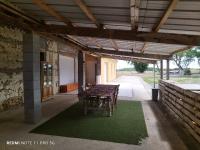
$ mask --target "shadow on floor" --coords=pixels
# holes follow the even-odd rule
[[[170,114],[168,110],[159,102],[156,102],[151,101],[147,102],[151,108],[158,121],[158,128],[160,135],[160,136],[164,141],[168,141],[168,142],[172,148],[172,149],[177,150],[181,147],[180,142],[170,133],[173,132],[169,129],[173,128],[174,130],[178,136],[183,142],[187,148],[189,150],[200,150],[200,143],[197,142],[187,130],[172,114]]]

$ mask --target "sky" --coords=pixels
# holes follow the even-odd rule
[[[127,61],[122,60],[118,60],[117,67],[117,69],[127,68],[131,68],[133,66],[129,64],[128,65]],[[199,68],[199,66],[197,60],[196,60],[190,64],[189,67],[190,68]],[[170,68],[178,68],[173,61],[170,61]],[[163,67],[166,68],[166,61],[163,62]],[[153,67],[152,63],[151,65],[150,63],[149,67]]]

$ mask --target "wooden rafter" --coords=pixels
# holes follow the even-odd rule
[[[132,30],[137,30],[138,29],[139,15],[140,0],[130,0],[130,10],[131,24]]]
[[[85,14],[94,24],[96,24],[97,27],[101,29],[103,26],[103,25],[98,22],[96,18],[93,14],[89,8],[85,3],[83,0],[74,0],[76,3]],[[117,43],[113,40],[112,39],[110,40],[112,44],[114,49],[117,50],[118,50],[118,48]],[[99,45],[99,44],[95,44],[98,45],[99,48],[103,48],[100,46]]]
[[[173,10],[176,6],[179,0],[171,0],[166,10],[163,14],[163,15],[159,21],[156,25],[153,30],[154,32],[158,32],[160,28],[164,23],[165,25],[165,23]]]
[[[2,10],[0,11],[4,10],[8,11],[22,18],[23,18],[23,19],[35,24],[42,24],[42,22],[30,16],[29,16],[23,11],[9,2],[5,0],[1,0],[0,3],[0,7]]]
[[[59,34],[65,34],[81,36],[85,36],[103,38],[110,38],[110,31],[112,34],[112,39],[127,40],[133,41],[152,42],[161,43],[172,44],[176,44],[191,45],[196,46],[200,45],[200,36],[198,35],[187,35],[181,34],[165,33],[153,32],[155,33],[143,32],[132,32],[125,30],[107,29],[101,30],[93,28],[81,27],[75,27],[71,29],[70,28],[66,28],[66,26],[58,25],[48,25],[44,27],[46,28],[39,28],[35,29],[38,30],[40,32],[45,32]]]
[[[40,35],[40,36],[50,40],[54,40],[67,45],[72,47],[76,49],[76,50],[80,50],[81,51],[83,49],[88,48],[80,43],[78,43],[74,41],[72,40],[74,39],[67,38],[67,39],[57,35],[57,36],[52,34],[46,33],[37,32],[37,30],[33,30],[36,28],[34,28],[29,24],[19,21],[19,19],[6,15],[8,14],[0,13],[0,19],[6,22],[6,23],[13,24],[18,27],[22,29],[30,32],[31,31],[35,32],[36,34]]]
[[[147,46],[147,42],[144,42],[143,46],[141,50],[141,53],[144,53],[144,51]]]
[[[118,51],[103,49],[92,48],[90,49],[85,48],[85,49],[82,50],[85,51],[86,51],[94,53],[110,54],[113,55],[130,56],[128,57],[133,56],[131,57],[145,58],[160,59],[166,59],[172,57],[169,55],[165,55],[151,54],[147,54],[135,53],[124,51]]]
[[[76,44],[80,45],[80,43],[83,47],[83,44],[82,44],[77,40],[78,39],[73,36],[69,35],[66,36],[64,36],[64,38],[69,40]],[[86,46],[86,45],[85,44],[85,46]]]
[[[112,39],[112,32],[109,32],[109,36],[111,44],[112,44],[114,49],[118,51],[119,49],[117,44],[115,40]],[[106,28],[105,27],[105,29],[106,29]]]
[[[115,59],[121,60],[132,61],[146,63],[150,64],[154,64],[158,61],[157,60],[153,60],[140,58],[129,57],[125,57],[121,56],[111,55],[99,54],[101,57]]]
[[[71,27],[73,26],[70,20],[67,18],[63,16],[59,13],[52,7],[47,4],[44,0],[33,0],[34,5],[35,4],[43,10],[45,11],[52,16],[53,16],[60,21],[64,22],[67,26]]]
[[[95,38],[88,37],[88,40],[94,43],[95,43],[96,47],[101,48],[103,47],[97,42]]]
[[[75,48],[76,50],[80,50],[80,52],[83,48],[87,48],[85,46],[79,43],[76,43],[73,39],[67,38],[65,38],[58,36],[46,33],[40,33],[36,32],[37,34],[45,38],[50,40],[54,40],[67,45],[68,46]]]
[[[74,0],[76,3],[85,14],[94,24],[97,24],[95,25],[99,28],[101,28],[104,26],[98,22],[96,18],[93,14],[89,8],[84,2],[83,0]],[[111,40],[110,40],[112,44],[114,49],[117,50],[118,50],[118,48],[117,43],[113,40],[112,40],[111,36],[111,32],[110,34],[110,38]]]
[[[16,27],[25,31],[28,31],[29,32],[33,30],[29,25],[16,18],[10,16],[2,12],[0,12],[0,20],[1,20],[3,24],[8,25],[14,25],[14,27]]]
[[[129,32],[132,34],[127,34],[127,31],[124,32],[125,31],[115,30],[111,30],[112,34],[114,37],[118,37],[115,32],[120,33],[123,38],[128,35],[132,36],[134,37],[135,35],[137,39],[140,39],[140,37],[146,37],[150,36],[150,40],[152,40],[152,39],[159,42],[166,41],[175,41],[174,45],[184,41],[184,44],[186,44],[189,42],[198,44],[200,40],[200,36],[181,35],[176,34],[158,33],[137,33],[128,31]],[[48,25],[31,26],[29,23],[27,26],[27,24],[20,21],[18,20],[20,19],[15,18],[15,21],[14,20],[9,18],[8,21],[12,22],[16,22],[20,25],[21,23],[23,28],[27,28],[38,33],[40,30],[37,29],[42,29],[42,31],[48,30],[50,26]],[[72,45],[77,47],[79,50],[83,50],[90,49],[92,52],[93,50],[94,49],[84,47],[80,47],[75,44],[75,43],[61,38],[63,37],[54,36],[51,34],[49,33],[55,33],[55,31],[49,31],[47,32],[43,32],[42,35],[48,35],[45,37],[50,37],[55,40],[58,39],[62,41],[66,44]],[[105,36],[105,35],[110,37],[108,33],[110,33],[110,30],[106,29],[105,32],[103,29],[103,36]],[[146,54],[142,56],[141,55],[137,55],[137,53],[133,53],[134,55],[136,54],[135,58],[136,57],[146,57],[150,58],[151,55],[146,55]],[[165,55],[163,56],[159,55],[155,57],[170,57]],[[72,32],[70,31],[71,33],[77,30],[75,29],[77,28],[72,28]],[[59,33],[61,34],[65,33],[69,28],[66,29],[66,25],[65,27],[66,31],[62,32],[64,33]],[[1,21],[5,21],[7,19],[2,19]],[[56,28],[56,34],[58,30]],[[189,44],[187,45],[191,45],[193,44]],[[125,54],[128,55],[126,52]],[[95,31],[97,31],[96,28]],[[176,40],[177,38],[178,42]],[[123,56],[124,54],[124,53],[122,54]],[[154,57],[155,56],[151,57],[154,58]],[[119,54],[120,56],[120,53],[118,53]],[[166,36],[166,40],[165,38]],[[95,48],[94,50],[96,50]],[[181,49],[180,51],[182,51]],[[90,31],[90,28],[89,29]],[[46,30],[43,30],[44,29]],[[148,35],[145,35],[146,34]]]
[[[96,24],[97,27],[100,28],[103,26],[98,22],[96,18],[93,14],[89,8],[85,3],[83,0],[74,0],[76,3],[85,14],[94,24]]]
[[[114,49],[118,51],[119,49],[117,44],[115,40],[111,39],[110,40],[112,44]]]
[[[171,53],[170,55],[172,55],[176,53],[184,51],[192,48],[192,46],[186,46],[188,47],[178,49]]]
[[[29,27],[30,25],[25,24],[27,23],[18,22],[18,19],[11,17],[6,17],[2,19],[4,19],[8,21],[10,20],[12,23],[20,25],[20,23],[23,27],[24,28],[28,28],[26,29],[31,30],[33,31],[41,36],[44,36],[45,38],[58,41],[68,45],[69,46],[73,47],[78,50],[94,53],[108,54],[121,56],[134,57],[143,58],[160,59],[166,59],[170,57],[171,56],[166,55],[162,55],[148,54],[135,53],[122,51],[118,51],[110,50],[100,49],[90,48],[77,42],[72,39],[67,38],[67,39],[61,36],[57,35],[56,36],[52,34],[48,33],[44,33],[38,32],[35,28]]]

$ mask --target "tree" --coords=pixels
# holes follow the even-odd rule
[[[196,59],[197,58],[199,66],[200,66],[200,46],[194,48],[195,54]]]
[[[195,52],[195,56],[197,59],[199,67],[200,65],[200,46],[196,47],[193,48],[193,49]]]
[[[148,67],[148,64],[144,63],[136,62],[130,61],[129,63],[133,65],[134,65],[136,71],[140,73],[144,73],[144,71],[146,71]]]
[[[179,70],[183,71],[184,69],[188,69],[188,65],[189,66],[191,62],[195,60],[194,57],[195,59],[196,51],[193,49],[189,49],[189,50],[182,52],[177,53],[173,55],[173,59],[176,65],[178,66]]]

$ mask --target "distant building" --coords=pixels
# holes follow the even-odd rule
[[[113,59],[105,58],[101,58],[101,74],[100,83],[103,84],[107,83],[115,79],[116,77],[117,64],[117,60]]]

